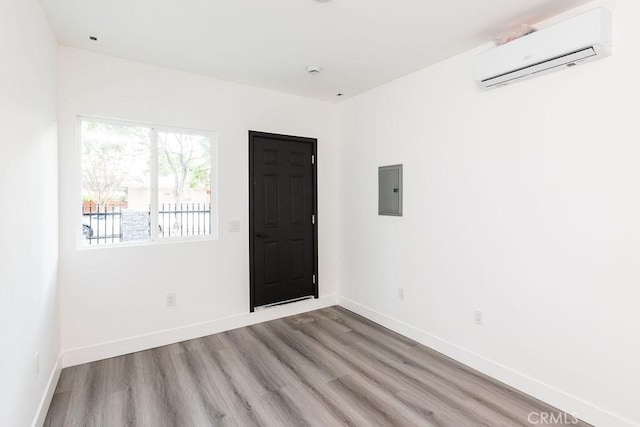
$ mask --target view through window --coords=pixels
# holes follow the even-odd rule
[[[80,127],[82,207],[81,205],[81,241],[83,246],[147,242],[172,238],[187,238],[210,235],[212,231],[212,136],[206,133],[189,130],[168,129],[143,125],[86,118],[80,118]]]

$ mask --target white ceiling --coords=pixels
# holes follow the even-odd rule
[[[588,1],[584,0],[333,0],[325,3],[307,0],[41,0],[60,44],[153,64],[313,98],[335,101],[353,96],[490,41],[492,37],[521,23],[535,23]],[[306,75],[307,65],[319,65],[323,72],[317,76]],[[99,37],[97,42],[89,40],[89,36]],[[344,93],[344,98],[337,98],[336,93]]]

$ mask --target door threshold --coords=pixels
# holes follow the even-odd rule
[[[316,298],[312,295],[288,300],[255,307],[254,310],[257,311],[263,310],[274,307],[306,300]]]

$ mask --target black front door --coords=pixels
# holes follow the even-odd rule
[[[317,199],[316,150],[317,140],[313,139],[253,132],[249,132],[250,236],[251,312],[256,307],[297,299],[309,296],[318,297],[317,256],[317,228],[316,211]]]

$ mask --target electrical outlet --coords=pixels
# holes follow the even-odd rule
[[[483,315],[481,311],[479,310],[475,310],[474,313],[474,322],[475,324],[480,326],[483,325]]]
[[[404,288],[398,288],[398,297],[400,300],[404,300]]]
[[[236,233],[240,232],[240,221],[229,221],[227,225],[228,232],[232,233]]]
[[[39,354],[37,351],[34,356],[34,372],[36,377],[38,376],[39,372],[39,367],[40,369],[39,362]]]
[[[168,293],[166,296],[166,306],[170,307],[172,306],[176,306],[177,302],[177,300],[176,293]]]

